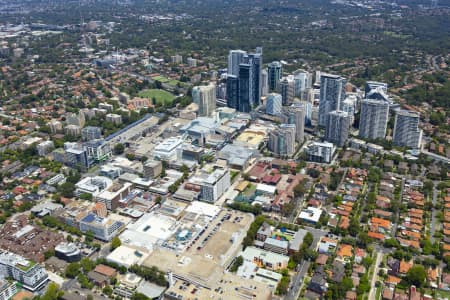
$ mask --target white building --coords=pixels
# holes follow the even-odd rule
[[[330,163],[332,160],[334,153],[336,149],[334,145],[332,143],[326,142],[313,142],[307,146],[306,149],[307,159],[310,161],[322,163]]]
[[[153,151],[153,156],[154,158],[166,161],[169,161],[177,158],[177,149],[181,147],[183,143],[183,140],[179,137],[172,137],[165,140],[156,146]]]
[[[39,157],[40,156],[45,156],[47,155],[54,149],[54,145],[53,141],[45,141],[40,143],[36,146]]]
[[[214,111],[216,107],[216,87],[214,83],[210,83],[206,86],[195,86],[192,90],[192,97],[193,103],[195,103],[199,106],[198,113],[199,116],[210,116]]]
[[[39,265],[34,262],[30,261],[23,257],[6,251],[1,250],[0,255],[0,276],[4,278],[9,277],[21,283],[25,289],[29,290],[33,292],[38,290],[44,287],[48,280],[48,276],[45,269],[40,265]]]
[[[124,226],[124,223],[110,218],[103,218],[98,216],[93,213],[90,213],[84,217],[80,222],[80,230],[84,233],[88,232],[92,232],[95,238],[105,241],[109,241],[118,234],[120,229]]]
[[[93,177],[87,177],[81,180],[75,185],[76,187],[75,193],[76,195],[80,195],[85,193],[90,194],[94,197],[95,197],[103,191],[110,187],[113,183],[112,180],[106,177],[100,176],[97,176]]]
[[[322,213],[322,210],[319,208],[311,207],[305,208],[307,209],[302,210],[298,217],[300,221],[302,221],[313,224],[317,224],[319,221],[320,217]]]

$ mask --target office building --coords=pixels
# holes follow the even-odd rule
[[[389,103],[384,101],[368,99],[364,99],[361,103],[361,109],[359,127],[359,137],[372,140],[379,139],[384,139],[386,135],[387,124],[389,119]]]
[[[296,105],[298,106],[294,106],[288,107],[286,110],[287,122],[289,124],[294,124],[295,126],[296,137],[296,141],[301,144],[304,140],[305,117],[305,110],[302,106]]]
[[[226,94],[227,106],[230,108],[238,109],[239,95],[239,77],[235,75],[229,75],[227,76],[226,87]]]
[[[48,276],[44,268],[40,265],[34,262],[30,261],[23,257],[0,249],[0,276],[4,278],[8,277],[19,282],[26,289],[33,292],[39,290],[45,286],[48,280]]]
[[[271,93],[267,96],[266,105],[266,113],[270,115],[280,115],[282,111],[282,96],[279,94],[275,93]]]
[[[153,156],[156,160],[160,160],[169,161],[176,159],[177,154],[177,150],[181,147],[183,143],[183,139],[179,137],[172,137],[163,141],[156,146],[153,151]]]
[[[49,154],[54,148],[54,144],[53,141],[46,141],[39,143],[36,147],[37,151],[39,156],[45,156]]]
[[[295,83],[293,74],[288,76],[283,78],[282,79],[279,84],[280,86],[280,92],[282,96],[282,102],[284,106],[291,105],[294,101],[294,96]]]
[[[214,83],[210,83],[209,85],[205,86],[197,86],[192,89],[192,98],[193,102],[197,104],[199,109],[198,110],[198,116],[210,116],[214,111],[216,107],[216,87]]]
[[[307,160],[309,161],[321,163],[331,163],[336,148],[335,147],[332,143],[324,142],[313,142],[307,146],[306,149]]]
[[[119,202],[125,199],[130,194],[131,190],[132,184],[128,182],[122,183],[124,184],[119,183],[115,183],[105,189],[97,194],[96,193],[95,199],[97,202],[104,203],[108,210],[116,210],[119,206]]]
[[[85,169],[90,167],[91,163],[88,157],[86,150],[80,144],[67,142],[64,145],[64,161],[66,165],[70,167],[75,168],[79,167]]]
[[[110,218],[103,218],[96,215],[92,213],[88,213],[80,222],[80,230],[84,233],[88,232],[92,232],[95,238],[99,239],[103,241],[110,241],[113,237],[117,235],[124,224],[122,222],[114,220]]]
[[[109,143],[108,143],[103,139],[99,139],[95,140],[91,140],[87,142],[84,143],[83,146],[86,151],[89,160],[91,161],[90,164],[101,162],[105,161],[112,156],[112,150]]]
[[[397,146],[405,147],[409,148],[416,149],[420,148],[420,146],[422,135],[422,130],[419,128],[420,114],[415,112],[406,110],[397,110],[395,115],[395,119],[393,137],[393,144]]]
[[[217,168],[211,173],[206,172],[202,172],[194,176],[190,181],[192,183],[200,186],[200,191],[199,198],[200,200],[212,203],[216,202],[227,190],[230,186],[230,174],[228,169]]]
[[[292,156],[295,152],[296,129],[295,124],[281,124],[278,128],[274,130],[269,133],[269,140],[268,144],[269,150],[274,154],[280,157],[288,157]]]
[[[348,138],[350,126],[350,118],[347,112],[339,111],[331,111],[328,115],[326,126],[325,135],[325,141],[331,142],[340,147],[344,146],[345,143]]]
[[[155,178],[159,176],[160,176],[161,173],[163,168],[162,166],[162,162],[161,161],[153,160],[149,160],[145,162],[143,166],[143,174],[145,178]]]
[[[102,131],[100,127],[91,126],[87,126],[81,130],[81,133],[83,141],[88,141],[97,139],[101,139],[102,133]]]
[[[329,112],[337,110],[341,110],[341,103],[345,97],[345,89],[346,79],[342,77],[335,75],[325,74],[321,74],[320,79],[320,99],[319,106],[318,125],[325,127],[327,123],[327,119]]]
[[[8,300],[10,299],[18,292],[17,287],[17,283],[13,281],[3,280],[5,279],[0,279],[0,299],[3,300]]]
[[[229,52],[228,61],[228,70],[227,68],[228,75],[232,75],[238,77],[239,75],[239,66],[243,61],[244,56],[247,55],[247,52],[242,50],[232,50]]]
[[[282,74],[283,70],[281,62],[278,61],[274,61],[268,65],[267,71],[268,75],[268,85],[269,91],[279,91],[279,84],[282,77]]]
[[[94,198],[103,191],[112,186],[113,184],[112,180],[106,177],[98,176],[94,176],[96,177],[86,177],[80,180],[75,186],[76,187],[75,194],[76,195],[78,196],[82,194],[91,194]]]
[[[56,257],[68,262],[76,262],[81,260],[81,250],[74,243],[62,242],[55,247],[55,255]]]

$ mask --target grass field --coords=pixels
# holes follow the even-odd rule
[[[173,94],[164,90],[156,89],[149,89],[151,90],[146,90],[139,93],[139,96],[145,98],[151,99],[155,98],[156,99],[156,103],[164,104],[171,104],[175,97]]]
[[[166,83],[170,81],[170,80],[162,76],[155,76],[151,78],[154,80],[156,80],[162,83]]]

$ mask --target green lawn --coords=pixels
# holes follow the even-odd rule
[[[450,299],[450,292],[448,291],[440,290],[436,290],[436,296],[439,297],[440,297],[444,299]]]
[[[173,94],[164,90],[156,89],[149,89],[151,90],[146,90],[139,93],[139,96],[145,98],[151,99],[155,98],[157,103],[163,104],[163,103],[167,104],[171,104],[175,97]]]
[[[156,80],[162,83],[166,83],[170,81],[170,80],[162,76],[155,76],[151,78],[154,80]]]

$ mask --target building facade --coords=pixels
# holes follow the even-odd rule
[[[280,115],[282,111],[282,96],[279,94],[275,93],[271,93],[267,96],[266,105],[266,113],[270,115]]]
[[[347,112],[339,111],[333,111],[328,114],[326,125],[325,136],[325,140],[334,144],[340,147],[344,146],[345,143],[348,138],[350,126],[350,118]]]
[[[282,77],[282,74],[283,70],[281,62],[278,61],[274,61],[268,65],[267,71],[268,75],[268,85],[269,91],[279,91],[279,84]]]
[[[214,83],[210,83],[209,85],[205,86],[197,86],[192,89],[192,98],[193,102],[197,104],[199,108],[198,113],[199,116],[210,116],[214,111],[216,107],[216,87]]]
[[[396,112],[395,119],[393,137],[393,144],[397,146],[406,147],[414,149],[420,148],[420,146],[422,135],[422,131],[419,127],[420,116],[419,113],[414,112],[405,110],[397,110]]]
[[[368,99],[364,99],[361,103],[361,109],[359,127],[359,137],[373,140],[378,138],[383,139],[386,135],[387,124],[389,119],[389,103],[384,101]]]
[[[340,110],[341,101],[343,101],[345,97],[345,89],[346,79],[340,76],[327,74],[321,74],[320,81],[320,99],[319,106],[318,125],[325,127],[327,122],[328,113],[336,110]]]
[[[42,266],[30,261],[23,257],[6,251],[1,250],[0,255],[0,275],[4,278],[9,277],[17,281],[22,284],[24,288],[33,292],[38,290],[44,287],[48,280],[48,276],[45,269]]]

